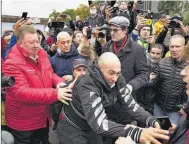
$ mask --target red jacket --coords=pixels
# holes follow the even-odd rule
[[[58,90],[52,87],[63,81],[64,80],[57,76],[53,71],[47,55],[45,51],[39,48],[38,55],[38,64],[31,59],[28,55],[20,46],[16,44],[11,50],[6,59],[4,63],[2,68],[4,73],[9,76],[15,76],[16,82],[14,86],[10,88],[6,88],[6,94],[5,119],[8,126],[13,129],[18,130],[26,131],[27,130],[33,130],[46,127],[46,121],[50,114],[50,105],[57,100],[57,96]]]

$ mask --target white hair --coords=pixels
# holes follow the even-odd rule
[[[71,37],[68,32],[62,31],[63,32],[59,32],[57,36],[57,41],[59,41],[62,37],[67,36]]]

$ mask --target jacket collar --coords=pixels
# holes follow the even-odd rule
[[[131,38],[128,34],[128,39],[123,49],[118,52],[117,55],[119,57],[123,56],[126,52],[127,53],[131,52],[132,44]],[[110,51],[114,53],[113,46],[113,41],[111,41],[111,44],[109,48],[108,47],[109,51]]]

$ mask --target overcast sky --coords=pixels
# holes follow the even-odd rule
[[[84,4],[88,5],[88,0],[2,0],[2,15],[6,15],[21,16],[22,14],[22,12],[28,12],[28,17],[35,17],[44,18],[48,18],[49,14],[53,11],[54,8],[57,11],[63,11],[66,9],[76,9],[79,5],[80,4]]]

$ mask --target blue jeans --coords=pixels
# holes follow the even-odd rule
[[[155,117],[168,116],[172,124],[173,124],[177,125],[180,119],[181,116],[182,115],[177,112],[168,112],[164,111],[156,104],[154,104],[154,115]]]

